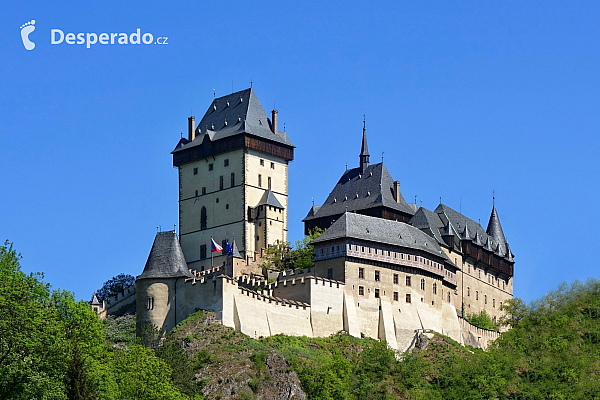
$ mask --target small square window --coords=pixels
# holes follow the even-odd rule
[[[275,169],[275,163],[273,162],[270,163],[270,168],[273,169]]]
[[[406,294],[405,300],[406,298],[406,303],[411,303],[411,294]]]
[[[225,159],[224,162],[224,167],[228,167],[229,165],[229,159]]]
[[[359,289],[359,294],[360,296],[364,296],[364,288],[363,286],[359,286],[358,291]]]
[[[393,299],[394,301],[398,301],[398,292],[393,292]]]
[[[208,166],[208,170],[211,171],[213,170],[213,165],[211,162]]]
[[[260,159],[260,166],[264,166],[264,159]]]
[[[376,288],[375,291],[375,298],[379,298],[380,296],[380,292],[378,288]]]
[[[198,169],[199,168],[195,167],[193,169],[193,175],[197,175],[198,173]]]

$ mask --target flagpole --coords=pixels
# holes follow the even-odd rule
[[[213,246],[212,241],[213,243],[213,238],[211,235],[211,270],[213,267]]]

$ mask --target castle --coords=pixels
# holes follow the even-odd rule
[[[188,136],[179,141],[172,153],[179,177],[179,238],[174,231],[157,233],[143,272],[136,279],[136,309],[138,329],[149,323],[167,331],[198,309],[213,310],[223,324],[256,338],[282,333],[287,335],[326,336],[342,331],[354,336],[364,335],[386,341],[393,349],[404,350],[410,347],[419,332],[431,330],[447,335],[461,343],[484,347],[499,334],[474,327],[462,318],[463,313],[476,313],[484,310],[495,320],[500,316],[502,303],[512,297],[514,257],[504,236],[494,204],[487,229],[444,204],[432,211],[406,202],[401,193],[399,181],[394,181],[383,163],[370,164],[365,125],[358,167],[346,170],[321,206],[313,205],[304,220],[306,234],[315,227],[326,229],[313,243],[315,264],[310,268],[264,274],[258,264],[265,249],[274,244],[287,241],[288,163],[293,160],[294,146],[285,131],[278,131],[277,110],[268,117],[252,88],[215,99],[197,126],[193,116],[188,119]],[[223,252],[213,252],[220,242]]]

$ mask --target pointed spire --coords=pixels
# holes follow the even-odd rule
[[[465,227],[462,235],[462,239],[465,240],[471,240],[470,234],[468,228],[468,226],[465,222]]]
[[[486,242],[485,249],[489,251],[493,251],[492,245],[491,241],[493,240],[489,237],[488,237]]]
[[[94,291],[92,299],[90,303],[92,305],[98,305],[98,306],[102,304],[100,303],[98,297],[97,299],[97,295]]]
[[[483,246],[483,244],[481,240],[481,236],[479,235],[479,231],[476,231],[476,235],[475,236],[474,241],[477,246]]]
[[[366,118],[364,114],[363,116],[363,132],[362,141],[361,152],[359,157],[360,161],[360,166],[363,171],[368,167],[369,163],[369,156],[366,133]]]
[[[243,258],[240,254],[234,237],[232,245],[232,251],[231,255],[235,258]]]
[[[507,253],[505,259],[510,262],[514,262],[513,256],[514,258],[514,256],[508,244],[508,242],[505,242],[506,249]]]
[[[506,241],[498,216],[494,203],[492,211],[486,231],[488,235],[492,237],[496,243],[505,243]]]

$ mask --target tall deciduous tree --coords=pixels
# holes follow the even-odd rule
[[[135,277],[131,275],[122,273],[117,275],[106,281],[100,289],[95,293],[100,301],[107,300],[111,297],[123,292],[124,289],[135,284]]]

